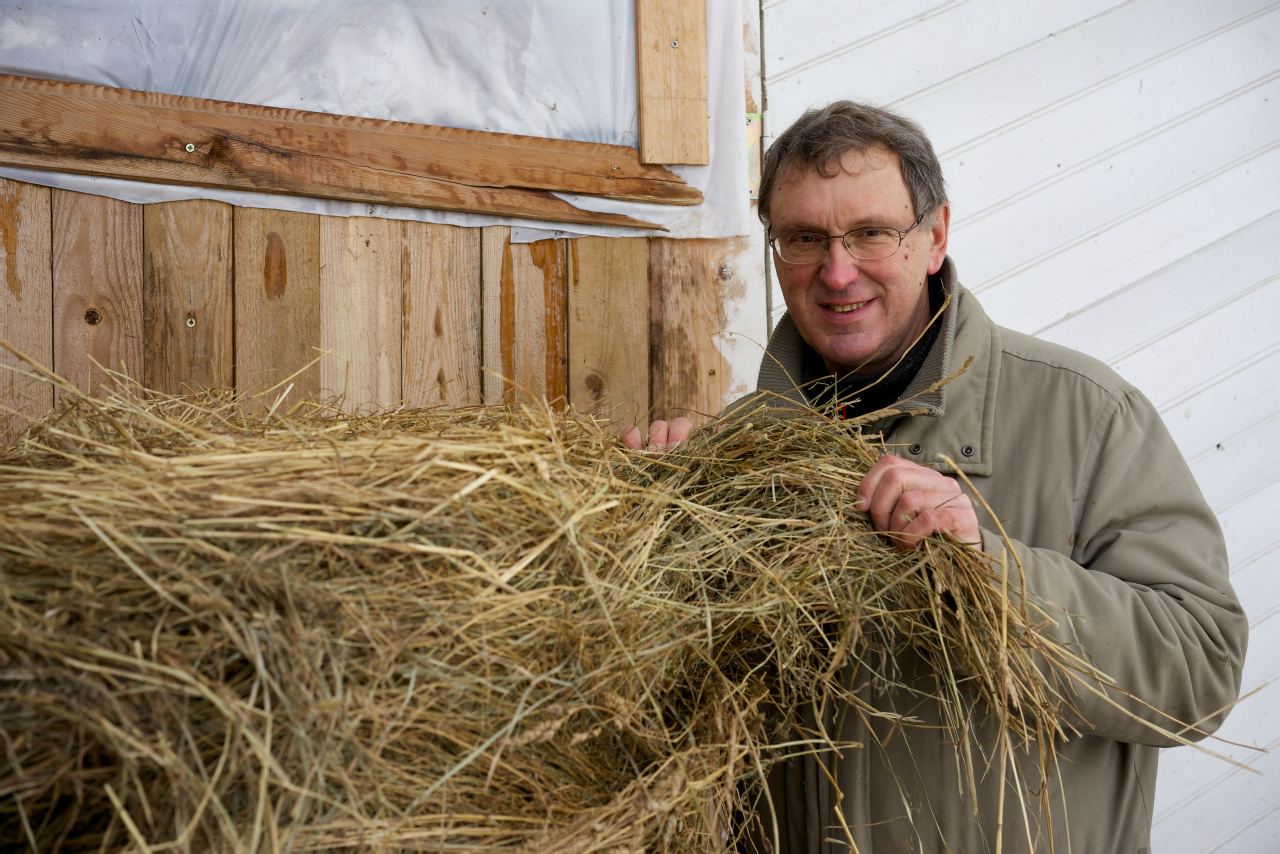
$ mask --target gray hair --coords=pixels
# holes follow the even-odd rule
[[[897,154],[915,214],[930,213],[947,202],[941,166],[930,142],[921,127],[914,122],[884,109],[844,100],[834,102],[823,108],[808,110],[771,144],[764,157],[758,200],[758,216],[767,228],[770,224],[770,202],[779,176],[790,168],[815,169],[823,177],[834,177],[842,167],[841,159],[846,153],[878,148]]]

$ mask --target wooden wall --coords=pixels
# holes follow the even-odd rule
[[[236,207],[208,199],[141,205],[0,179],[0,257],[7,286],[0,290],[0,337],[81,387],[93,390],[106,378],[99,365],[124,372],[154,389],[174,393],[196,388],[231,387],[254,396],[253,407],[288,406],[300,399],[341,395],[348,410],[398,404],[459,406],[527,399],[592,411],[628,422],[685,414],[701,421],[724,406],[729,372],[712,337],[723,327],[726,260],[738,252],[737,242],[654,238],[585,238],[512,245],[508,227],[477,229],[361,217],[345,218]],[[25,376],[19,360],[0,352],[0,381],[0,441],[11,440],[30,418],[41,416],[54,403],[50,386]]]

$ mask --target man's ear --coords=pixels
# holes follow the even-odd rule
[[[929,266],[928,271],[930,275],[937,273],[945,259],[949,232],[950,209],[948,204],[942,204],[934,213],[934,223],[929,233],[931,241]]]

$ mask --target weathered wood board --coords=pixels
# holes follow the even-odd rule
[[[53,369],[81,390],[91,393],[107,379],[103,369],[123,372],[136,381],[143,378],[143,206],[105,197],[54,189],[52,195]]]
[[[640,160],[645,163],[694,164],[709,164],[709,118],[707,56],[706,7],[704,0],[636,0],[636,32],[640,142]]]
[[[319,215],[250,208],[235,209],[235,374],[237,391],[250,397],[252,409],[272,408],[285,413],[296,401],[316,398],[320,391],[320,219]]]
[[[551,194],[552,190],[676,204],[699,204],[702,193],[661,167],[642,165],[630,147],[532,138],[330,115],[0,74],[0,112],[7,118],[0,134],[0,163],[165,183],[230,188],[561,221],[649,227],[658,227],[623,215],[585,211]]]
[[[53,362],[51,254],[51,194],[49,189],[0,178],[0,264],[5,286],[0,291],[0,338],[47,368]],[[33,369],[5,350],[0,357],[0,443],[12,441],[30,421],[45,415],[54,402],[50,385],[24,375]]]
[[[648,280],[649,250],[646,238],[590,238],[569,240],[568,305],[569,401],[577,410],[602,415],[627,424],[649,421],[649,289]]]
[[[405,221],[401,268],[404,310],[403,379],[405,400],[408,405],[457,407],[478,404],[482,399],[481,355],[482,345],[481,312],[481,230]]]
[[[499,226],[483,228],[484,344],[484,399],[486,403],[525,401],[538,404],[545,401],[555,408],[563,408],[567,400],[567,252],[564,239],[546,240],[528,244],[511,244],[509,227]]]
[[[320,364],[321,396],[342,396],[348,409],[389,406],[402,402],[402,296],[401,261],[404,225],[399,221],[364,217],[345,218],[325,216],[320,218],[320,348],[327,354]]]
[[[176,394],[200,389],[233,387],[233,244],[232,207],[226,203],[208,200],[187,200],[146,205],[144,212],[143,340],[144,344],[143,383],[150,388]]]

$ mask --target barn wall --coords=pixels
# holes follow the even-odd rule
[[[235,207],[218,201],[192,200],[142,206],[0,179],[0,233],[7,287],[1,292],[0,337],[85,389],[100,385],[110,367],[165,393],[220,386],[259,396],[249,406],[287,408],[302,399],[339,396],[350,411],[397,404],[457,406],[524,399],[644,423],[651,410],[705,421],[722,407],[733,372],[716,344],[727,318],[725,295],[738,291],[736,259],[746,245],[736,239],[585,238],[512,245],[509,227],[468,228],[365,217],[346,218]],[[5,372],[0,393],[8,438],[54,402],[49,386],[15,372]]]
[[[764,0],[763,27],[768,129],[777,134],[807,107],[847,97],[891,106],[922,122],[940,154],[953,204],[952,254],[962,279],[997,322],[1101,357],[1149,395],[1164,417],[1226,531],[1234,584],[1250,617],[1251,638],[1244,683],[1246,693],[1280,677],[1280,533],[1273,517],[1280,500],[1280,423],[1276,403],[1280,350],[1273,320],[1280,312],[1280,285],[1273,258],[1280,230],[1275,188],[1280,185],[1280,6],[1265,0],[1075,0],[1068,2],[894,0]],[[1280,849],[1280,718],[1274,685],[1237,707],[1220,734],[1223,739],[1272,751],[1266,754],[1220,742],[1209,745],[1264,773],[1263,778],[1185,747],[1165,752],[1155,799],[1153,851],[1269,853]]]

